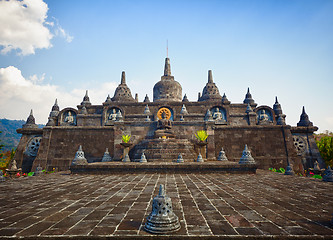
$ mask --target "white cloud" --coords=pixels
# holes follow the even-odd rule
[[[18,55],[25,55],[34,54],[36,49],[47,49],[52,47],[51,39],[55,36],[63,37],[67,42],[71,42],[74,39],[59,25],[57,18],[55,23],[46,21],[47,17],[48,7],[46,3],[41,0],[23,0],[21,1],[13,0],[7,1],[0,1],[0,47],[2,45],[1,54],[6,54],[14,50],[18,50]]]
[[[61,109],[67,107],[72,107],[76,108],[76,105],[80,104],[85,93],[85,89],[74,89],[68,92],[64,91],[57,85],[43,84],[45,74],[39,77],[36,74],[27,78],[23,77],[20,70],[13,66],[10,66],[6,68],[0,68],[0,88],[2,93],[0,95],[0,118],[17,119],[25,119],[29,116],[30,109],[34,109],[34,114],[37,123],[41,123],[46,124],[48,116],[56,98],[58,99],[58,102]],[[105,100],[108,93],[113,93],[118,83],[107,82],[102,84],[89,90],[90,101],[94,104],[102,104]]]

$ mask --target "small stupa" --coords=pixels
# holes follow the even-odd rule
[[[242,156],[240,159],[239,164],[255,164],[255,161],[251,154],[250,150],[248,148],[246,144],[245,147],[243,151]]]
[[[80,145],[78,151],[76,152],[74,160],[72,161],[72,165],[84,165],[88,164],[87,160],[84,155],[84,153],[82,149],[82,145]]]
[[[112,160],[112,159],[109,153],[108,148],[106,148],[106,150],[102,158],[102,162],[111,162]]]
[[[224,149],[222,148],[220,152],[219,153],[218,159],[216,160],[221,161],[228,161],[228,160],[225,153]]]
[[[159,189],[159,193],[153,200],[152,207],[152,211],[147,218],[145,226],[145,230],[151,233],[158,234],[166,234],[180,230],[180,224],[178,218],[173,211],[171,198],[167,196],[163,185],[161,184]]]

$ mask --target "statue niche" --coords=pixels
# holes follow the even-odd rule
[[[212,115],[212,120],[215,121],[216,124],[221,124],[226,123],[226,114],[224,109],[219,107],[215,107],[211,109]]]
[[[76,113],[73,111],[69,110],[64,112],[62,117],[62,121],[61,125],[69,126],[70,125],[76,125]]]
[[[271,112],[267,109],[263,108],[257,111],[257,115],[258,125],[269,125],[273,123],[273,118]]]
[[[172,127],[171,120],[167,118],[167,114],[164,112],[162,112],[161,115],[161,119],[158,120],[157,125],[157,129],[155,132],[155,138],[163,138],[161,139],[175,138],[175,136],[172,130]]]
[[[115,121],[116,122],[121,122],[123,121],[123,117],[120,109],[115,107],[110,109],[109,109],[106,114],[106,120],[105,125],[113,125]]]

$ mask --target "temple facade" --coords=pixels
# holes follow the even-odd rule
[[[107,96],[106,101],[99,105],[92,105],[87,91],[81,103],[75,108],[59,108],[57,100],[51,110],[47,124],[43,129],[37,127],[32,110],[26,122],[17,132],[22,134],[15,157],[18,165],[26,172],[33,171],[39,165],[44,169],[68,170],[80,145],[85,153],[85,157],[89,163],[102,161],[103,155],[107,148],[113,162],[123,159],[122,135],[130,135],[129,154],[130,161],[139,162],[143,154],[148,162],[175,162],[180,154],[184,162],[195,161],[200,150],[194,133],[200,130],[205,130],[209,135],[204,145],[205,150],[202,157],[207,161],[216,161],[222,148],[229,161],[238,162],[246,144],[259,167],[263,169],[285,167],[290,164],[296,172],[313,166],[316,160],[323,168],[324,164],[320,156],[313,135],[318,128],[314,126],[303,108],[299,123],[295,126],[286,125],[285,120],[286,116],[283,112],[277,98],[272,106],[265,105],[257,106],[248,88],[243,103],[231,103],[225,94],[221,94],[213,79],[212,71],[208,70],[208,80],[197,101],[189,101],[186,95],[182,96],[182,85],[175,80],[171,73],[170,59],[166,57],[164,73],[153,89],[153,101],[149,101],[148,94],[141,103],[132,94],[126,83],[125,71],[121,75],[121,81],[114,93],[113,97]]]

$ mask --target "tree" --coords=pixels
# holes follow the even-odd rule
[[[317,145],[321,156],[325,162],[328,167],[328,165],[332,167],[333,167],[333,137],[331,136],[323,136],[318,142],[317,140]]]

